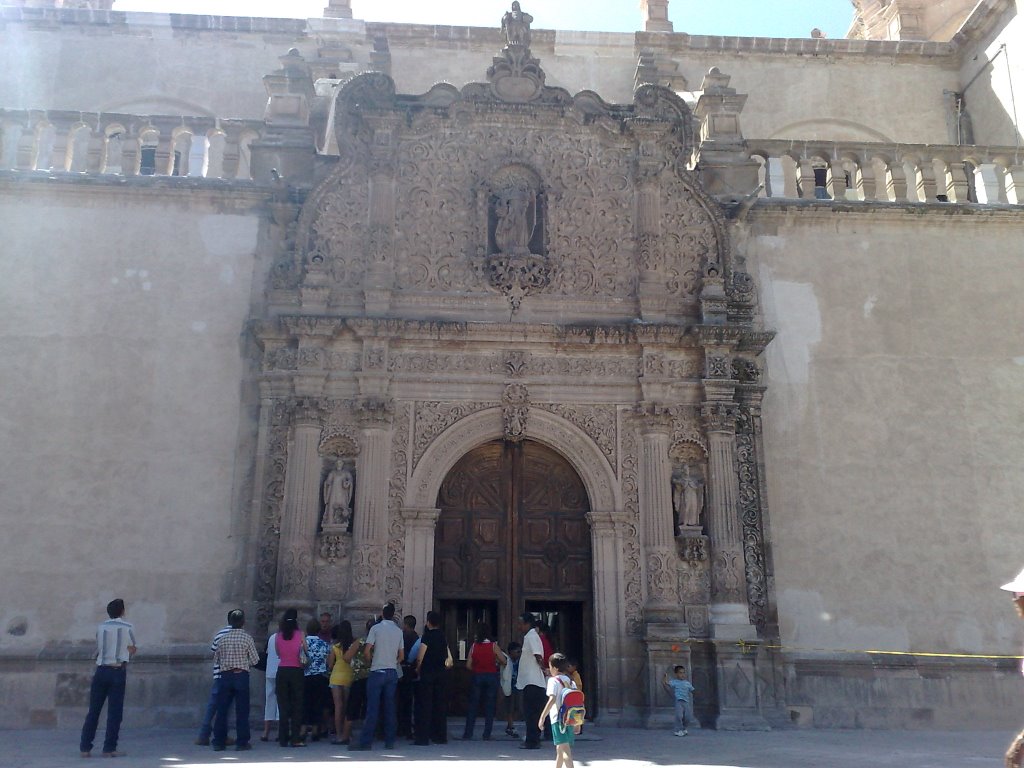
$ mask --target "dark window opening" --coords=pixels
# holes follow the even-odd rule
[[[140,175],[155,175],[156,171],[156,147],[142,147],[140,157]]]

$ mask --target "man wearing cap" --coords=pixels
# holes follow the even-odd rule
[[[1020,768],[1024,759],[1024,730],[1022,730],[1011,743],[1005,755],[1005,768]],[[1012,593],[1014,603],[1019,617],[1024,619],[1024,570],[1022,570],[1014,580],[1002,586],[1001,589]],[[1024,672],[1024,664],[1022,664],[1022,672]]]

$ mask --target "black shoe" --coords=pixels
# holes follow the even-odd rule
[[[213,747],[213,751],[217,751],[217,752],[221,751],[225,751],[226,747],[222,745],[214,745]]]
[[[193,744],[200,746],[210,746],[210,740],[207,736],[206,738],[201,737],[197,737]]]
[[[524,743],[520,744],[520,749],[529,749],[533,750],[540,749],[540,743],[533,744],[524,742]]]
[[[347,751],[371,751],[371,746],[366,746],[359,744],[350,744]]]
[[[418,741],[413,741],[412,744],[413,746],[426,747],[430,746],[430,743],[425,741],[424,742]]]
[[[248,751],[253,749],[252,745],[248,743],[240,743],[235,746],[236,751]]]

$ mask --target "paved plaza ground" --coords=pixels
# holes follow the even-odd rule
[[[576,765],[591,768],[640,768],[644,766],[664,766],[740,768],[1001,768],[1003,752],[1012,735],[1002,731],[881,731],[795,730],[764,732],[740,732],[694,731],[686,738],[673,737],[672,732],[605,728],[589,725],[574,751]],[[378,741],[373,752],[353,752],[321,742],[302,749],[282,749],[274,742],[256,742],[253,751],[241,753],[231,749],[220,753],[193,745],[193,731],[162,729],[134,729],[125,724],[120,748],[128,753],[111,764],[123,768],[191,768],[196,765],[238,768],[276,763],[293,768],[317,768],[321,766],[360,766],[370,764],[413,765],[417,768],[434,768],[459,762],[478,768],[534,768],[553,764],[553,748],[547,743],[538,751],[521,750],[512,739],[464,742],[452,740],[446,746],[414,747],[401,739],[396,749],[386,751]],[[91,762],[79,758],[76,731],[0,731],[0,765],[4,768],[47,768],[109,764],[100,754],[102,731]]]

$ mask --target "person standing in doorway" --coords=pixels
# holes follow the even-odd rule
[[[522,693],[524,718],[526,731],[525,740],[520,746],[524,749],[539,749],[541,736],[540,715],[546,700],[546,690],[545,669],[543,665],[544,648],[540,637],[535,626],[535,617],[527,611],[519,617],[520,629],[524,634],[516,686]]]
[[[428,746],[432,741],[437,744],[446,744],[448,740],[447,729],[447,673],[452,663],[451,656],[441,625],[441,615],[435,611],[429,611],[426,616],[426,627],[420,640],[415,666],[417,676],[414,725],[415,729],[414,746]]]
[[[413,647],[419,638],[416,628],[417,620],[414,615],[405,615],[403,619],[403,643],[404,659],[401,666],[401,676],[398,683],[397,700],[398,736],[407,738],[412,737],[413,731],[412,727],[415,677],[415,657],[412,652]]]
[[[91,683],[89,709],[81,732],[80,751],[82,757],[90,757],[101,711],[105,702],[107,706],[107,719],[103,750],[104,757],[118,757],[126,754],[117,750],[126,685],[127,666],[137,651],[137,646],[133,626],[125,620],[125,603],[119,598],[108,603],[106,610],[109,618],[98,626],[96,635],[97,643],[96,669]]]
[[[1005,768],[1020,768],[1024,762],[1024,730],[1022,730],[1011,743],[1005,755]],[[1012,598],[1019,617],[1024,620],[1024,570],[1022,570],[1014,580],[1002,586],[1001,589],[1012,593]],[[1024,672],[1024,663],[1022,663],[1022,672]]]
[[[521,692],[516,687],[521,649],[521,645],[517,642],[513,641],[508,644],[507,662],[501,673],[501,685],[505,701],[506,726],[505,734],[514,739],[519,739],[520,737],[515,727],[515,722],[521,708],[520,703],[522,696]]]
[[[367,683],[367,714],[360,733],[359,743],[349,745],[350,750],[371,750],[378,719],[382,709],[385,734],[385,748],[394,749],[397,731],[395,701],[399,669],[404,656],[402,631],[394,621],[395,605],[389,602],[382,608],[382,620],[371,628],[366,640],[365,658],[370,664],[370,673]]]
[[[194,743],[200,746],[209,746],[220,685],[221,677],[221,669],[215,660],[213,666],[213,681],[206,709],[199,733]],[[231,626],[227,624],[216,632],[211,641],[210,651],[215,656],[219,640],[231,630]]]
[[[237,608],[228,614],[230,630],[218,640],[214,660],[221,672],[221,683],[218,690],[217,705],[212,744],[214,751],[224,751],[227,741],[227,722],[229,707],[234,702],[236,717],[236,751],[250,750],[250,686],[249,669],[259,662],[259,655],[252,637],[243,629],[245,621],[244,612]]]
[[[491,639],[489,625],[481,622],[477,625],[475,639],[469,651],[466,667],[472,674],[472,685],[462,740],[469,740],[473,738],[476,717],[482,703],[485,720],[482,739],[490,741],[492,731],[499,681],[499,669],[507,664],[507,658],[496,642]]]

